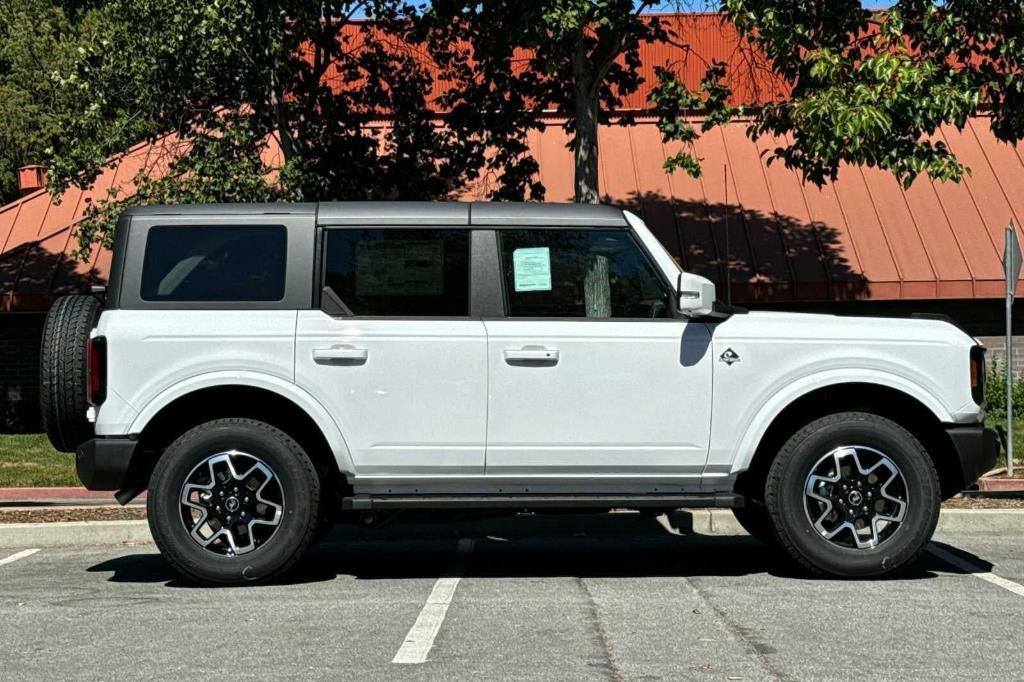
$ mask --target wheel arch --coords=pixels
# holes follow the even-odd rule
[[[350,452],[339,428],[326,409],[309,394],[293,384],[278,378],[254,373],[219,372],[195,377],[166,390],[146,404],[132,423],[130,433],[138,435],[142,452],[160,450],[186,430],[202,422],[224,417],[246,417],[264,421],[280,428],[298,441],[320,467],[344,474],[354,473]]]
[[[741,451],[748,454],[735,465],[737,491],[756,498],[763,493],[763,484],[770,466],[785,441],[804,425],[825,415],[846,411],[862,411],[888,418],[907,429],[920,440],[931,456],[939,475],[943,499],[963,489],[963,476],[953,445],[941,424],[952,421],[951,415],[936,400],[919,389],[915,391],[888,382],[858,381],[839,381],[808,388],[794,397],[785,400],[763,421],[755,434],[747,433],[744,439],[750,443]]]

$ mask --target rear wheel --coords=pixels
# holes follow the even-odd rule
[[[925,548],[937,524],[940,502],[939,481],[933,462],[920,442],[909,432],[891,420],[870,413],[849,412],[825,416],[803,427],[786,442],[770,469],[766,489],[766,506],[781,546],[799,564],[819,574],[846,577],[870,577],[896,573],[911,564]]]
[[[102,307],[99,301],[91,296],[76,295],[60,297],[52,306],[45,321],[41,342],[40,365],[40,409],[43,428],[55,450],[73,453],[79,445],[94,437],[94,426],[85,416],[89,407],[87,397],[87,347],[90,333],[97,323]]]
[[[236,584],[273,581],[284,574],[296,563],[314,539],[320,506],[320,481],[313,464],[302,448],[285,433],[268,424],[248,419],[220,419],[192,428],[168,447],[156,465],[150,483],[147,505],[151,532],[162,554],[178,571],[193,581],[209,584]]]

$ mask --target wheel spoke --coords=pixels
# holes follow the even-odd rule
[[[208,551],[227,556],[234,556],[253,551],[270,539],[283,519],[284,509],[283,489],[272,469],[265,463],[253,455],[237,450],[228,450],[211,455],[194,467],[182,486],[179,498],[182,521],[193,540]]]
[[[865,446],[840,446],[823,455],[812,468],[805,479],[804,492],[804,504],[807,518],[818,534],[827,541],[842,546],[859,549],[869,549],[877,546],[897,532],[905,517],[908,506],[907,485],[902,473],[892,459],[878,450]]]

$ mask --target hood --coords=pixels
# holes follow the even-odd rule
[[[745,314],[733,315],[717,325],[713,335],[716,340],[761,338],[780,340],[784,339],[803,340],[812,339],[819,342],[854,343],[859,342],[868,343],[891,342],[898,345],[920,343],[926,345],[942,343],[965,348],[978,345],[978,341],[964,331],[950,320],[934,318],[843,316],[823,314],[765,311],[752,311]]]

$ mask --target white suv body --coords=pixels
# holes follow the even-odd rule
[[[105,341],[105,398],[90,410],[96,438],[78,449],[83,481],[92,487],[127,489],[125,500],[146,485],[154,462],[176,433],[196,424],[195,412],[221,417],[232,415],[230,402],[245,389],[289,403],[316,424],[345,489],[339,493],[347,510],[418,507],[670,506],[703,499],[707,505],[741,506],[745,497],[762,504],[764,478],[777,448],[810,418],[859,407],[903,425],[932,453],[944,495],[966,486],[995,459],[979,393],[983,374],[978,343],[954,324],[939,320],[748,312],[714,304],[713,284],[683,272],[637,216],[614,207],[526,204],[333,203],[265,206],[149,207],[128,211],[119,224],[107,303],[91,336]],[[219,250],[233,228],[276,233],[286,263],[270,301],[187,300],[190,279],[230,266],[232,255],[205,256],[196,249],[174,255],[175,236],[202,228],[211,232],[196,242]],[[215,404],[194,407],[177,430],[167,421],[198,395],[217,396]],[[276,262],[266,247],[245,257]],[[745,483],[743,473],[759,469],[758,481]]]

